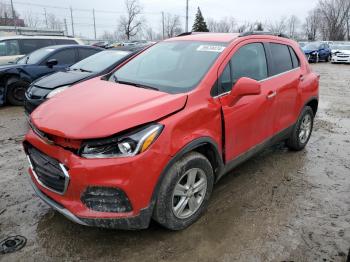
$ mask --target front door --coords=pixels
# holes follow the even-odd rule
[[[261,94],[255,95],[245,96],[241,98],[234,104],[229,106],[225,105],[223,97],[221,96],[222,109],[224,121],[225,142],[225,159],[226,163],[234,159],[263,142],[274,134],[274,108],[276,92],[275,86],[272,85],[268,79],[268,69],[265,48],[262,43],[248,43],[237,48],[230,61],[226,66],[222,74],[219,79],[219,84],[224,94],[231,91],[231,87],[235,88],[234,84],[240,77],[248,77],[261,82]]]

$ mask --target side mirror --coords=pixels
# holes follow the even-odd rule
[[[56,65],[58,64],[58,63],[57,59],[51,59],[46,62],[47,67],[51,68]]]
[[[244,96],[255,95],[259,95],[261,92],[261,84],[257,81],[253,79],[245,77],[242,77],[233,85],[232,90],[227,96],[223,97],[224,102],[227,106],[231,106],[236,102],[242,97]]]

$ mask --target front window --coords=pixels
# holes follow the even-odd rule
[[[112,51],[103,51],[94,55],[91,56],[75,64],[70,67],[71,70],[77,70],[91,72],[99,72],[104,70],[116,63],[122,59],[129,54],[130,54],[130,52],[124,51],[114,51],[110,50]]]
[[[27,55],[20,59],[17,63],[20,64],[36,64],[38,63],[49,54],[54,51],[56,50],[52,48],[43,48],[33,52],[28,55]]]
[[[195,88],[225,48],[225,43],[190,41],[173,41],[169,42],[162,42],[153,46],[129,62],[113,74],[110,81],[127,82],[152,87],[161,91],[171,93],[180,93],[187,92]]]

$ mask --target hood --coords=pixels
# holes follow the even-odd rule
[[[319,50],[315,49],[303,49],[303,50],[305,54],[309,54],[313,52],[317,52]]]
[[[95,78],[76,85],[57,95],[41,105],[31,114],[31,119],[34,125],[40,130],[46,133],[62,137],[73,139],[82,139],[101,138],[110,136],[133,127],[157,120],[184,108],[187,100],[187,94],[170,94],[152,90],[100,80],[99,78]]]
[[[339,50],[335,50],[334,53],[335,54],[343,54],[350,55],[350,50],[345,50],[337,49]]]
[[[3,71],[15,68],[20,68],[24,65],[16,64],[8,64],[4,65],[0,65],[0,72]]]
[[[85,79],[93,75],[94,73],[83,72],[77,71],[68,71],[64,72],[58,72],[44,77],[38,80],[34,83],[35,86],[42,87],[48,89],[54,89],[61,86],[70,85]]]

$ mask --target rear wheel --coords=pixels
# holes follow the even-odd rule
[[[6,98],[9,103],[13,105],[20,106],[24,104],[25,93],[28,87],[29,87],[29,83],[24,81],[17,81],[7,86],[7,93]]]
[[[325,60],[327,62],[329,62],[331,59],[331,55],[328,55]]]
[[[200,217],[207,206],[213,188],[214,180],[213,170],[209,161],[202,154],[195,152],[191,152],[174,164],[165,175],[159,191],[155,207],[153,217],[158,223],[167,228],[173,230],[181,230],[187,227],[196,221]]]
[[[286,141],[286,145],[291,149],[297,151],[301,150],[305,147],[309,140],[312,132],[313,126],[314,116],[313,111],[310,106],[306,106],[303,110],[297,122],[293,128],[290,138]]]

